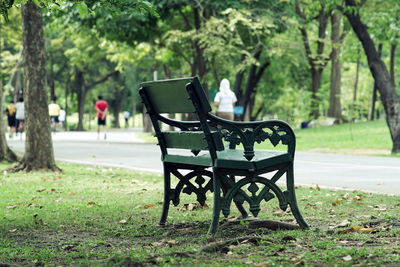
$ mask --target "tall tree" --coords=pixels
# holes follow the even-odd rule
[[[28,171],[41,169],[52,170],[52,171],[59,170],[55,163],[48,112],[48,100],[46,86],[46,67],[43,24],[42,11],[33,1],[29,0],[26,4],[22,5],[23,41],[24,82],[25,123],[26,136],[25,145],[25,152],[23,157],[17,165],[13,169],[13,171],[25,170]]]
[[[312,83],[311,84],[311,108],[310,117],[315,119],[319,117],[320,113],[319,111],[320,99],[318,95],[318,92],[321,85],[322,74],[324,69],[329,61],[330,57],[324,53],[325,45],[326,31],[331,11],[327,11],[324,2],[319,0],[313,0],[311,4],[314,12],[305,12],[298,0],[295,1],[295,6],[296,13],[300,19],[301,23],[299,27],[302,37],[304,46],[310,69]],[[313,53],[308,32],[306,26],[309,22],[317,19],[318,25],[318,36],[316,40],[317,45],[315,54]],[[306,13],[312,13],[308,17]]]
[[[332,47],[331,58],[331,75],[330,98],[330,103],[328,111],[328,116],[336,118],[338,120],[342,120],[341,95],[341,74],[340,53],[340,49],[341,41],[340,36],[341,12],[333,12],[331,16],[331,25],[332,29],[331,34]]]
[[[354,31],[362,44],[367,57],[370,70],[376,82],[386,114],[386,121],[388,125],[391,137],[393,143],[392,152],[400,152],[400,99],[390,79],[390,75],[384,62],[380,59],[379,54],[365,24],[362,22],[359,11],[360,6],[353,0],[345,0],[345,4],[344,13],[348,19]]]

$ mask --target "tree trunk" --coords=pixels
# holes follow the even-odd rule
[[[340,51],[340,32],[341,14],[338,12],[336,12],[331,15],[331,23],[332,27],[331,38],[332,43],[331,62],[331,74],[330,97],[330,103],[328,111],[328,116],[336,118],[338,120],[342,120],[341,95],[341,74]]]
[[[53,57],[52,53],[48,53],[50,54],[49,62],[50,60],[50,69],[49,67],[50,72],[49,79],[48,78],[50,85],[49,83],[50,91],[50,100],[54,100],[55,98],[55,83],[54,78],[55,80],[54,74]]]
[[[0,123],[0,161],[1,161],[5,160],[10,162],[14,162],[18,160],[18,157],[8,146],[5,135],[5,125],[4,123]],[[4,100],[2,80],[0,78],[0,111],[4,110],[3,109],[3,104]],[[3,122],[3,112],[0,112],[0,122]]]
[[[375,111],[377,96],[377,90],[378,90],[377,86],[377,82],[375,81],[374,80],[374,85],[373,87],[371,99],[369,112],[368,116],[368,120],[372,121],[375,120]],[[379,44],[378,47],[378,51],[379,59],[381,56],[382,48],[382,44]]]
[[[300,18],[304,24],[299,27],[301,33],[306,54],[309,63],[311,74],[312,83],[311,86],[311,104],[310,108],[311,110],[309,116],[314,119],[318,118],[320,114],[319,109],[320,100],[317,94],[321,83],[322,73],[328,62],[329,58],[324,57],[324,42],[326,35],[326,30],[329,20],[330,12],[326,12],[324,4],[320,6],[319,14],[316,18],[318,21],[318,29],[317,50],[315,55],[313,55],[310,44],[307,31],[304,25],[307,23],[306,14],[301,10],[298,0],[295,4],[295,9],[296,13]]]
[[[390,61],[390,79],[392,83],[393,86],[396,87],[395,84],[395,54],[397,46],[397,45],[398,44],[395,43],[391,44]]]
[[[121,105],[122,99],[124,95],[124,89],[120,91],[118,88],[119,87],[117,83],[117,81],[115,81],[114,96],[114,100],[112,101],[113,105],[112,106],[114,117],[113,127],[116,128],[120,128],[119,117],[119,115],[121,111]]]
[[[243,97],[242,84],[244,76],[244,70],[241,70],[237,72],[235,78],[234,86],[233,90],[238,100],[238,106],[240,102],[239,100]],[[239,64],[243,63],[243,62],[246,58],[246,54],[242,54],[240,60]]]
[[[322,73],[323,69],[320,68],[316,69],[312,68],[311,71],[312,84],[311,85],[311,105],[310,118],[314,119],[318,118],[320,114],[319,109],[320,100],[318,94],[317,94],[320,87],[322,77]]]
[[[359,78],[359,74],[360,60],[360,50],[358,49],[357,59],[356,64],[356,73],[354,85],[353,96],[353,103],[354,107],[356,105],[357,97],[358,82]]]
[[[369,111],[368,116],[368,120],[371,121],[375,120],[375,109],[377,97],[377,84],[378,83],[374,82],[374,86],[373,87],[371,99]]]
[[[84,85],[84,79],[83,74],[81,71],[77,71],[76,76],[77,95],[78,105],[78,124],[76,130],[79,131],[84,131],[83,122],[83,118],[85,105],[86,95],[86,91]]]
[[[64,128],[66,132],[68,128],[68,118],[69,109],[68,102],[69,90],[71,78],[71,77],[68,73],[67,80],[65,86],[65,101],[64,105],[65,115]]]
[[[42,11],[33,1],[28,1],[22,8],[23,34],[24,89],[25,119],[26,140],[25,141],[25,153],[19,164],[13,168],[14,171],[23,170],[29,171],[42,169],[54,171],[59,169],[55,164],[49,117],[46,84],[46,70],[44,36],[43,28]]]
[[[20,97],[23,97],[23,93],[21,83],[21,70],[19,67],[16,72],[16,78],[14,94],[14,100],[16,100]]]
[[[12,162],[14,162],[18,160],[17,156],[8,146],[5,135],[5,125],[4,123],[0,123],[0,161],[6,160]],[[0,122],[3,122],[3,112],[1,112],[3,109],[3,104],[5,99],[5,95],[3,92],[3,82],[1,78],[0,80]],[[1,23],[0,25],[0,39],[1,41],[1,32],[2,34]],[[0,41],[0,53],[1,55],[2,50],[1,43]],[[18,61],[17,66],[18,69],[19,67],[20,61]],[[0,73],[2,73],[1,69],[0,68]]]
[[[400,99],[393,86],[390,80],[390,76],[385,64],[380,58],[378,53],[365,25],[361,20],[359,13],[353,13],[349,10],[344,12],[354,31],[361,42],[368,60],[370,70],[377,84],[386,114],[386,121],[388,125],[393,144],[392,152],[400,152]],[[356,5],[354,0],[345,0],[347,6],[355,7]]]

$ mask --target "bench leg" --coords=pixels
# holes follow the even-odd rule
[[[241,214],[242,218],[245,219],[249,217],[249,214],[248,213],[244,207],[243,202],[234,201],[235,204],[237,208]],[[234,183],[235,181],[235,176],[233,175],[229,175],[229,179],[231,179]],[[229,190],[227,190],[223,193],[225,193]]]
[[[214,168],[213,170],[213,187],[214,191],[213,208],[213,212],[211,224],[208,231],[208,235],[212,235],[216,233],[218,228],[219,218],[220,213],[221,209],[221,183],[218,177],[218,173]]]
[[[288,202],[290,206],[291,210],[292,213],[300,227],[304,229],[309,228],[308,224],[307,223],[302,216],[297,204],[296,196],[295,195],[294,176],[293,163],[289,168],[287,172],[287,192]]]
[[[161,218],[159,224],[161,225],[165,225],[168,215],[169,208],[170,202],[171,197],[169,195],[171,191],[170,189],[171,181],[171,173],[168,167],[164,164],[164,199],[163,203],[162,212]]]

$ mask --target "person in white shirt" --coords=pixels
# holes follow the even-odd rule
[[[17,135],[19,131],[21,133],[23,132],[24,124],[24,102],[23,97],[19,97],[19,98],[15,106],[16,108],[16,131]]]
[[[59,116],[60,117],[58,117],[61,129],[64,129],[64,125],[66,116],[66,111],[61,107],[60,106]]]
[[[219,91],[216,95],[214,99],[215,104],[217,108],[216,116],[229,120],[233,120],[234,118],[233,109],[234,105],[237,101],[237,99],[234,93],[235,92],[232,92],[230,88],[230,84],[228,79],[225,78],[221,81]]]

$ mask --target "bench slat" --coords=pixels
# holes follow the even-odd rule
[[[163,80],[148,82],[141,83],[141,86],[148,96],[156,113],[191,113],[195,111],[192,101],[189,98],[189,96],[185,88],[188,83],[192,82],[193,78],[182,78],[184,79]],[[207,101],[207,111],[211,111],[211,107]]]
[[[162,133],[165,141],[168,148],[178,148],[182,149],[201,150],[208,150],[208,144],[202,131],[166,131]],[[217,131],[212,133],[217,150],[224,150],[223,144],[220,137],[219,137]]]
[[[236,150],[230,149],[218,152],[217,151],[218,157],[216,163],[215,162],[216,167],[223,168],[236,169],[240,169],[244,170],[253,169],[258,170],[270,167],[284,163],[290,164],[293,160],[290,154],[286,152],[282,151],[269,151],[263,150],[259,151],[255,151],[255,157],[249,162],[243,155],[244,150],[238,149]],[[208,167],[212,166],[211,158],[209,154],[208,154],[197,155],[199,156],[187,155],[166,155],[164,159],[165,162],[185,164]]]

